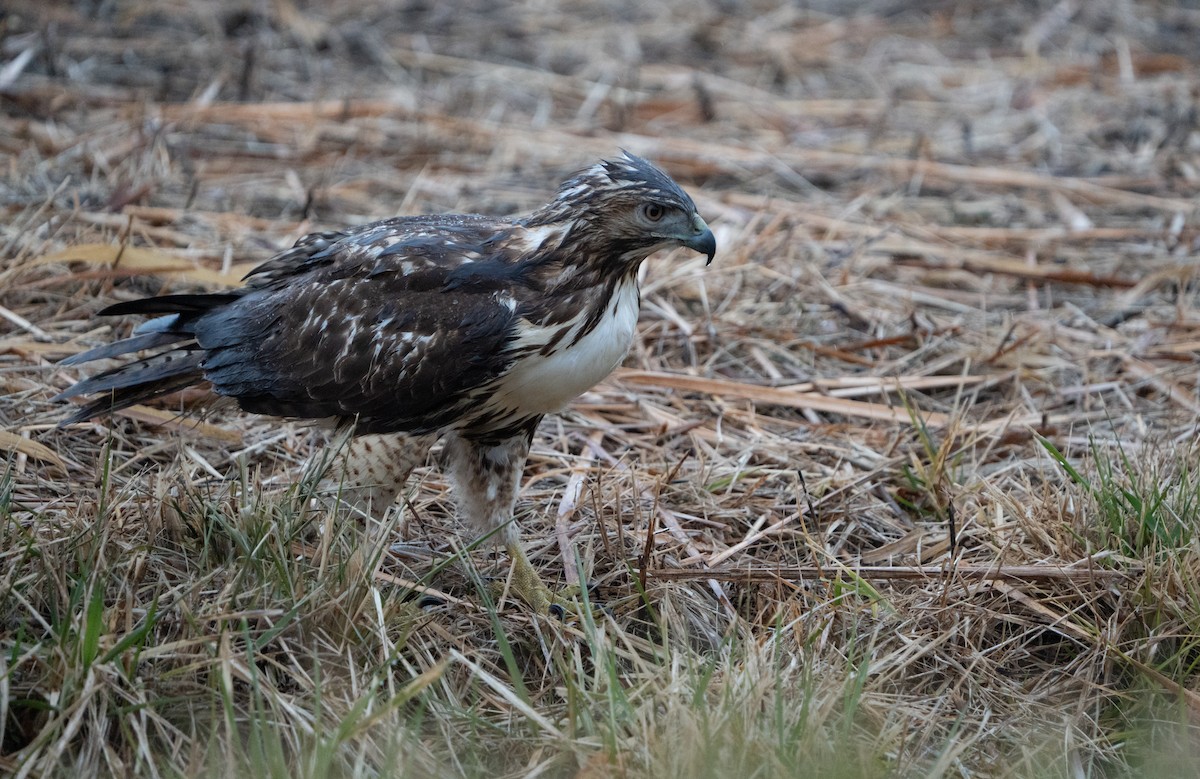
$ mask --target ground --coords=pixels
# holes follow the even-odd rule
[[[1033,2],[620,3],[84,2],[50,4],[13,0],[0,19],[0,448],[0,774],[39,775],[1063,776],[1188,775],[1200,749],[1200,586],[1196,267],[1200,181],[1200,11],[1193,4]],[[437,463],[420,469],[368,580],[353,575],[363,529],[308,500],[301,468],[326,432],[207,407],[203,389],[95,423],[57,430],[66,409],[48,400],[78,375],[55,361],[128,331],[132,323],[92,318],[107,303],[156,292],[221,288],[304,232],[399,214],[456,211],[514,214],[543,203],[567,174],[621,148],[655,160],[687,189],[718,237],[715,263],[678,251],[646,262],[638,339],[623,368],[538,431],[518,510],[532,561],[548,582],[583,582],[587,602],[563,619],[534,617],[492,586],[503,562],[459,532]]]

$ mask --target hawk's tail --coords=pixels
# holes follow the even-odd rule
[[[104,345],[64,359],[58,364],[68,366],[164,346],[174,346],[170,350],[145,357],[81,380],[54,397],[54,401],[96,393],[105,393],[93,399],[59,424],[63,426],[113,412],[186,388],[203,380],[201,364],[205,352],[195,341],[194,322],[198,317],[240,297],[235,294],[176,295],[125,302],[104,308],[99,315],[162,314],[136,327],[130,338]]]

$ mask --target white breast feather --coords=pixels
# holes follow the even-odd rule
[[[582,325],[582,320],[561,340],[550,355],[535,354],[522,360],[502,379],[493,400],[523,416],[556,412],[609,374],[623,359],[631,344],[639,313],[639,295],[636,280],[631,278],[624,281],[617,287],[605,313],[594,329],[568,348]],[[546,344],[557,327],[536,328],[520,339],[517,345]]]

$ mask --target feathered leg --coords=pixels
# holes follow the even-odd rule
[[[324,483],[327,488],[338,495],[343,503],[369,517],[381,519],[397,498],[413,469],[424,462],[435,436],[414,436],[399,434],[365,435],[351,438],[325,473]]]
[[[543,583],[526,556],[519,540],[519,532],[513,521],[513,509],[534,431],[540,418],[534,418],[510,437],[498,440],[475,440],[453,433],[447,435],[444,454],[447,470],[453,481],[460,511],[464,520],[482,534],[500,530],[497,535],[505,544],[512,561],[512,590],[536,612],[545,614],[556,597]]]
[[[347,442],[325,474],[325,486],[340,498],[341,503],[367,518],[367,535],[347,563],[347,572],[352,581],[366,573],[367,561],[379,559],[379,552],[388,541],[379,524],[400,493],[413,469],[424,462],[435,436],[411,436],[404,434],[354,436]]]

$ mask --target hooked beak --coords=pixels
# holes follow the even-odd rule
[[[707,256],[706,266],[711,264],[716,252],[716,244],[715,237],[704,220],[697,213],[693,218],[693,225],[694,236],[683,242],[684,246]]]

